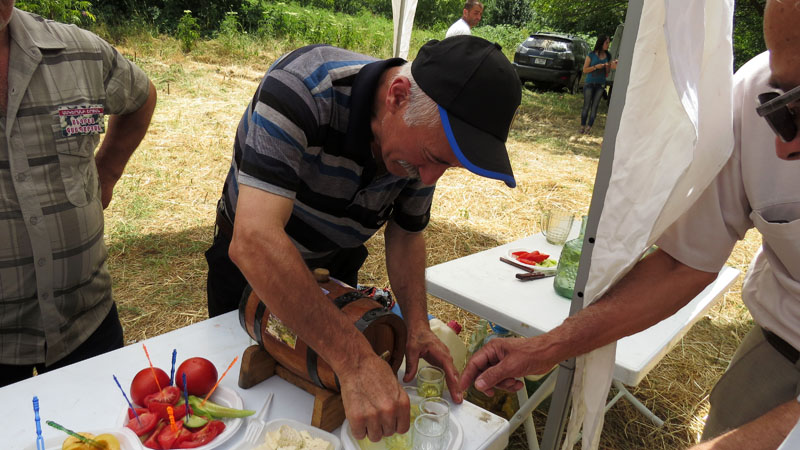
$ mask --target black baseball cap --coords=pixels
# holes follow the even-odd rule
[[[516,185],[505,144],[513,120],[521,101],[521,84],[513,67],[499,45],[478,37],[469,35],[459,35],[441,40],[432,40],[423,45],[412,65],[411,72],[419,87],[438,105],[442,124],[452,150],[463,166],[477,175],[504,181],[512,189]]]

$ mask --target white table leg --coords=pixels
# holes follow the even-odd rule
[[[619,381],[613,379],[613,384],[618,390],[627,400],[631,402],[633,406],[654,423],[657,427],[661,427],[664,425],[664,421],[658,417],[653,413],[643,404],[631,394],[623,384]]]
[[[532,450],[539,450],[539,445],[537,436],[531,413],[542,401],[552,394],[555,384],[556,378],[555,373],[555,369],[552,373],[548,374],[546,378],[529,399],[524,385],[517,393],[518,399],[520,406],[518,410],[509,421],[509,432],[511,433],[522,424],[524,424],[529,448]]]

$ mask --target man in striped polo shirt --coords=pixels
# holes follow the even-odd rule
[[[446,347],[429,329],[424,281],[425,243],[421,232],[428,223],[435,182],[448,167],[463,167],[479,175],[501,180],[513,188],[515,182],[504,143],[521,98],[521,87],[512,66],[497,45],[473,36],[461,36],[424,45],[413,64],[400,59],[380,60],[335,47],[314,44],[285,55],[272,66],[260,84],[239,125],[230,169],[219,204],[216,237],[206,256],[209,264],[208,295],[210,316],[236,309],[247,281],[274,314],[331,365],[338,376],[346,412],[354,437],[375,440],[409,429],[409,401],[388,365],[375,354],[367,341],[321,292],[308,267],[327,267],[334,277],[354,285],[367,252],[363,244],[384,225],[387,272],[408,328],[405,381],[413,379],[420,356],[444,369],[453,400],[461,402],[456,370]]]
[[[123,332],[112,295],[111,280],[106,264],[107,253],[103,238],[103,210],[112,199],[112,191],[127,162],[147,130],[156,101],[156,90],[145,74],[99,37],[75,26],[57,23],[14,8],[14,0],[0,0],[0,202],[0,386],[32,376],[34,366],[40,374],[123,346]],[[103,131],[108,131],[98,151],[94,153]],[[107,130],[103,119],[110,113]]]

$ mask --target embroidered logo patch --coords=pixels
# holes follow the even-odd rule
[[[102,105],[79,105],[75,106],[63,106],[58,109],[61,130],[64,137],[79,135],[99,134],[104,132],[104,109]]]

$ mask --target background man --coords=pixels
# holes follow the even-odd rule
[[[113,189],[130,157],[146,132],[156,103],[156,90],[144,73],[99,37],[75,26],[56,23],[13,8],[14,0],[0,0],[0,190],[0,234],[4,237],[0,252],[0,387],[31,376],[34,366],[40,374],[123,346],[122,330],[111,290],[111,280],[105,263],[107,254],[103,239],[103,210],[111,201]],[[94,150],[105,127],[102,116],[111,114],[105,138],[95,157]]]
[[[465,3],[461,18],[452,24],[446,32],[445,38],[460,35],[471,35],[471,28],[475,27],[481,20],[484,7],[480,1],[476,0],[467,0]]]
[[[703,448],[776,448],[800,417],[800,404],[795,399],[799,392],[800,300],[800,164],[781,160],[800,160],[799,111],[799,91],[788,92],[800,85],[800,30],[797,26],[800,10],[796,1],[768,0],[765,12],[764,33],[769,52],[752,59],[737,72],[734,81],[734,122],[735,146],[728,162],[693,207],[665,232],[658,242],[660,249],[640,262],[605,296],[549,333],[529,339],[495,339],[474,355],[460,379],[464,390],[474,381],[477,388],[490,394],[495,387],[517,389],[522,386],[511,377],[544,372],[560,361],[585,353],[646,328],[675,313],[716,277],[737,241],[755,226],[763,236],[762,249],[751,264],[741,294],[756,324],[742,342],[728,368],[710,395],[711,409],[705,426]],[[757,104],[773,100],[756,112]]]
[[[424,280],[425,244],[422,232],[428,222],[435,181],[450,167],[464,167],[477,174],[515,184],[505,145],[508,131],[521,98],[521,86],[509,61],[497,45],[470,35],[425,44],[412,64],[398,58],[381,60],[330,46],[312,45],[292,52],[275,63],[262,81],[238,128],[232,164],[218,208],[218,231],[206,255],[209,265],[208,291],[210,316],[236,309],[247,281],[273,313],[332,366],[340,381],[345,410],[355,437],[374,440],[409,429],[409,401],[388,364],[375,354],[364,337],[322,293],[308,267],[327,267],[333,276],[354,285],[367,252],[363,243],[384,225],[387,272],[408,328],[405,381],[414,377],[420,356],[444,369],[453,400],[461,402],[457,373],[446,346],[429,330]]]

